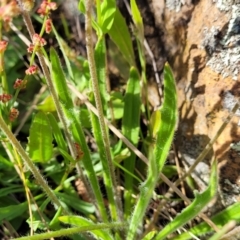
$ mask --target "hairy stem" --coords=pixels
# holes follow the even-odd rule
[[[93,43],[92,38],[93,34],[92,32],[91,17],[92,1],[90,0],[86,0],[85,5],[86,3],[86,23],[85,27],[86,33],[86,43],[87,53],[89,64],[90,73],[92,82],[92,86],[96,105],[98,112],[99,121],[103,139],[103,143],[106,151],[106,159],[107,159],[110,172],[110,174],[113,186],[113,191],[115,191],[114,195],[116,196],[114,200],[118,209],[118,219],[121,220],[122,218],[121,213],[122,215],[122,208],[120,199],[119,194],[117,190],[117,185],[114,170],[113,162],[111,157],[110,146],[109,140],[107,132],[107,127],[105,123],[104,118],[102,103],[99,90],[99,85],[97,77],[96,66],[94,56]]]

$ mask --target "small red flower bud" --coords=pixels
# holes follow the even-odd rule
[[[9,116],[9,120],[12,122],[18,117],[19,113],[19,111],[17,109],[13,108],[11,108],[10,111]]]
[[[49,13],[51,9],[52,11],[57,9],[57,4],[54,2],[48,2],[47,0],[43,0],[41,4],[39,9],[37,10],[37,14],[38,13],[42,16],[47,16]]]
[[[9,42],[2,40],[4,41],[0,41],[0,53],[2,53],[6,50],[8,43]]]
[[[45,30],[48,35],[51,31],[52,29],[52,20],[51,19],[47,19],[46,21]]]
[[[12,96],[12,95],[5,93],[4,93],[0,95],[0,102],[1,100],[4,104],[5,103],[11,100]]]
[[[26,80],[16,79],[16,80],[13,87],[15,89],[22,89],[26,88],[26,85],[27,81]]]
[[[31,66],[24,72],[28,75],[32,75],[36,73],[37,73],[38,69],[38,67],[34,65]]]
[[[32,40],[34,45],[41,46],[41,47],[47,44],[46,40],[44,38],[40,37],[40,35],[35,33],[33,36],[33,39]]]
[[[32,44],[31,43],[27,49],[28,52],[31,53],[34,51],[34,45]]]
[[[76,159],[81,159],[83,157],[84,153],[81,148],[79,144],[77,143],[75,143],[75,147],[77,154]]]

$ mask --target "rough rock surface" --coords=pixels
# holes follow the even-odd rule
[[[167,54],[167,58],[174,71],[178,87],[179,121],[179,126],[176,139],[176,145],[186,164],[191,165],[207,144],[211,138],[215,135],[229,113],[240,94],[240,54],[240,1],[212,1],[208,0],[192,1],[174,1],[152,0],[150,4],[155,17],[155,23],[159,28],[164,29],[165,51]],[[239,200],[238,196],[240,192],[240,144],[236,145],[240,140],[239,116],[240,114],[239,110],[214,145],[211,153],[206,157],[204,161],[197,166],[195,173],[201,177],[202,181],[202,188],[207,183],[209,174],[211,158],[214,157],[218,160],[219,166],[222,202],[225,206]]]

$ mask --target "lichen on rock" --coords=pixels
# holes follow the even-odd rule
[[[234,4],[230,6],[226,4],[221,6],[225,6],[225,12],[227,9],[231,10],[230,19],[228,23],[227,29],[224,33],[224,29],[222,29],[221,34],[222,35],[221,39],[217,39],[216,36],[219,35],[218,28],[213,26],[209,31],[205,30],[203,38],[203,46],[209,50],[212,55],[207,63],[207,67],[208,66],[215,71],[220,74],[225,78],[229,76],[233,78],[233,80],[237,80],[240,72],[240,54],[239,56],[240,48],[240,4]],[[217,1],[216,3],[218,7],[219,2],[227,2],[229,3],[233,1]]]

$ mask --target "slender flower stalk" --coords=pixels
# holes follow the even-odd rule
[[[52,83],[49,70],[45,60],[41,52],[38,52],[37,54],[43,73],[46,79],[47,84],[50,92],[54,101],[59,118],[63,125],[64,132],[68,142],[70,150],[75,159],[75,157],[77,154],[76,152],[74,143],[68,131],[67,124],[59,102],[57,94]],[[35,33],[29,13],[22,9],[22,15],[26,25],[31,38],[32,39],[34,38],[35,34]],[[21,0],[19,0],[21,6]]]
[[[107,127],[105,123],[101,98],[99,90],[99,85],[97,77],[96,66],[94,56],[94,54],[92,36],[93,36],[92,29],[92,21],[91,16],[92,2],[91,0],[87,0],[85,1],[86,9],[86,21],[85,25],[86,37],[86,43],[87,53],[89,64],[90,73],[92,82],[92,86],[97,109],[98,111],[99,122],[102,134],[103,139],[103,143],[106,151],[106,157],[110,172],[110,180],[113,187],[113,190],[115,197],[113,200],[114,201],[116,206],[117,206],[117,218],[119,219],[112,219],[115,220],[122,220],[122,209],[121,200],[119,194],[117,190],[117,184],[115,176],[113,163],[110,150],[110,145],[108,136],[107,131]]]

